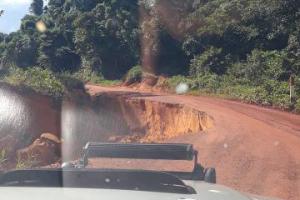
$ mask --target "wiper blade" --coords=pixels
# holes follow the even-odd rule
[[[42,169],[44,170],[19,170],[6,173],[0,176],[0,186],[18,186],[51,187],[60,187],[83,188],[90,188],[113,189],[127,190],[150,191],[174,193],[189,194],[196,193],[193,189],[185,185],[183,181],[171,174],[153,171],[143,170],[127,170],[105,169],[98,170],[90,169],[66,169],[68,170],[54,169],[48,170]]]

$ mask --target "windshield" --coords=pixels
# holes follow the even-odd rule
[[[31,169],[56,169],[59,176],[61,168],[83,169],[110,169],[119,170],[142,170],[153,175],[153,180],[164,173],[171,175],[170,180],[175,180],[184,187],[182,180],[190,179],[225,185],[237,191],[292,200],[299,199],[300,170],[300,1],[293,0],[129,0],[0,0],[0,171]],[[122,146],[121,144],[145,144],[141,146]]]

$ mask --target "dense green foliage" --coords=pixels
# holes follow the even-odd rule
[[[75,72],[83,68],[87,68],[110,79],[117,78],[121,78],[131,66],[135,65],[138,61],[139,48],[138,41],[138,6],[137,1],[128,1],[124,0],[112,1],[103,0],[91,1],[69,0],[50,0],[47,6],[41,9],[42,1],[38,0],[34,0],[31,6],[31,10],[34,15],[27,15],[22,19],[22,23],[19,31],[10,34],[3,40],[0,36],[0,49],[1,59],[3,66],[15,65],[22,68],[34,66],[39,66],[59,73],[66,72]],[[37,23],[44,25],[46,30],[39,30],[35,27]]]
[[[134,83],[138,83],[142,81],[142,71],[141,66],[135,66],[129,70],[125,77],[125,80],[124,80],[127,85],[133,84]]]
[[[33,1],[30,7],[30,11],[34,14],[38,16],[42,14],[43,12],[43,7],[44,3],[43,0],[33,0]]]
[[[226,0],[196,1],[185,1],[186,9],[184,16],[179,20],[191,25],[181,28],[184,37],[182,47],[188,55],[192,56],[189,69],[191,74],[187,77],[177,76],[168,81],[173,87],[180,82],[187,82],[193,90],[222,95],[232,98],[241,99],[248,102],[275,106],[287,109],[294,109],[299,110],[300,87],[299,83],[300,79],[300,70],[299,66],[300,50],[300,2],[295,0],[236,0],[232,1]],[[294,98],[290,101],[288,80],[292,74],[296,78],[295,93]]]
[[[21,70],[27,71],[34,66],[47,70],[55,75],[60,74],[69,74],[86,82],[100,83],[107,79],[124,79],[127,83],[142,80],[142,75],[141,67],[131,67],[141,65],[147,73],[152,72],[156,75],[175,76],[168,81],[171,87],[175,87],[179,82],[187,82],[193,90],[227,96],[255,103],[278,106],[282,108],[300,110],[300,1],[296,0],[164,0],[59,0],[49,0],[44,9],[42,0],[34,0],[30,9],[33,15],[26,15],[22,20],[20,30],[8,35],[0,34],[0,50],[1,70],[9,70],[10,66],[16,66]],[[295,97],[290,102],[288,80],[292,74],[295,78]],[[46,30],[37,30],[37,22],[45,25]],[[154,69],[149,71],[149,67]]]
[[[42,94],[49,95],[56,97],[61,97],[63,94],[65,90],[63,82],[60,81],[51,71],[47,69],[43,69],[36,67],[31,68],[24,70],[25,69],[11,67],[11,68],[8,73],[4,76],[4,81],[12,85],[19,86],[26,86],[31,88],[37,92]]]

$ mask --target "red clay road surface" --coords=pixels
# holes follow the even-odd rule
[[[241,191],[262,195],[276,197],[288,200],[300,200],[300,116],[293,114],[232,101],[219,99],[208,97],[201,97],[155,93],[158,96],[140,97],[165,102],[181,103],[205,112],[214,118],[214,127],[202,133],[175,138],[167,142],[178,142],[193,143],[200,153],[200,161],[205,166],[214,166],[217,171],[217,182]],[[103,91],[135,91],[132,89],[119,87],[107,88],[88,85],[87,88],[92,95]]]

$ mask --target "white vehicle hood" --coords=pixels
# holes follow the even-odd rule
[[[186,181],[186,184],[192,186],[197,192],[197,194],[176,194],[172,193],[152,192],[121,190],[99,189],[71,188],[56,188],[22,187],[0,187],[1,200],[276,200],[272,199],[256,197],[251,198],[247,196],[226,187],[218,185],[203,183],[205,182]]]

